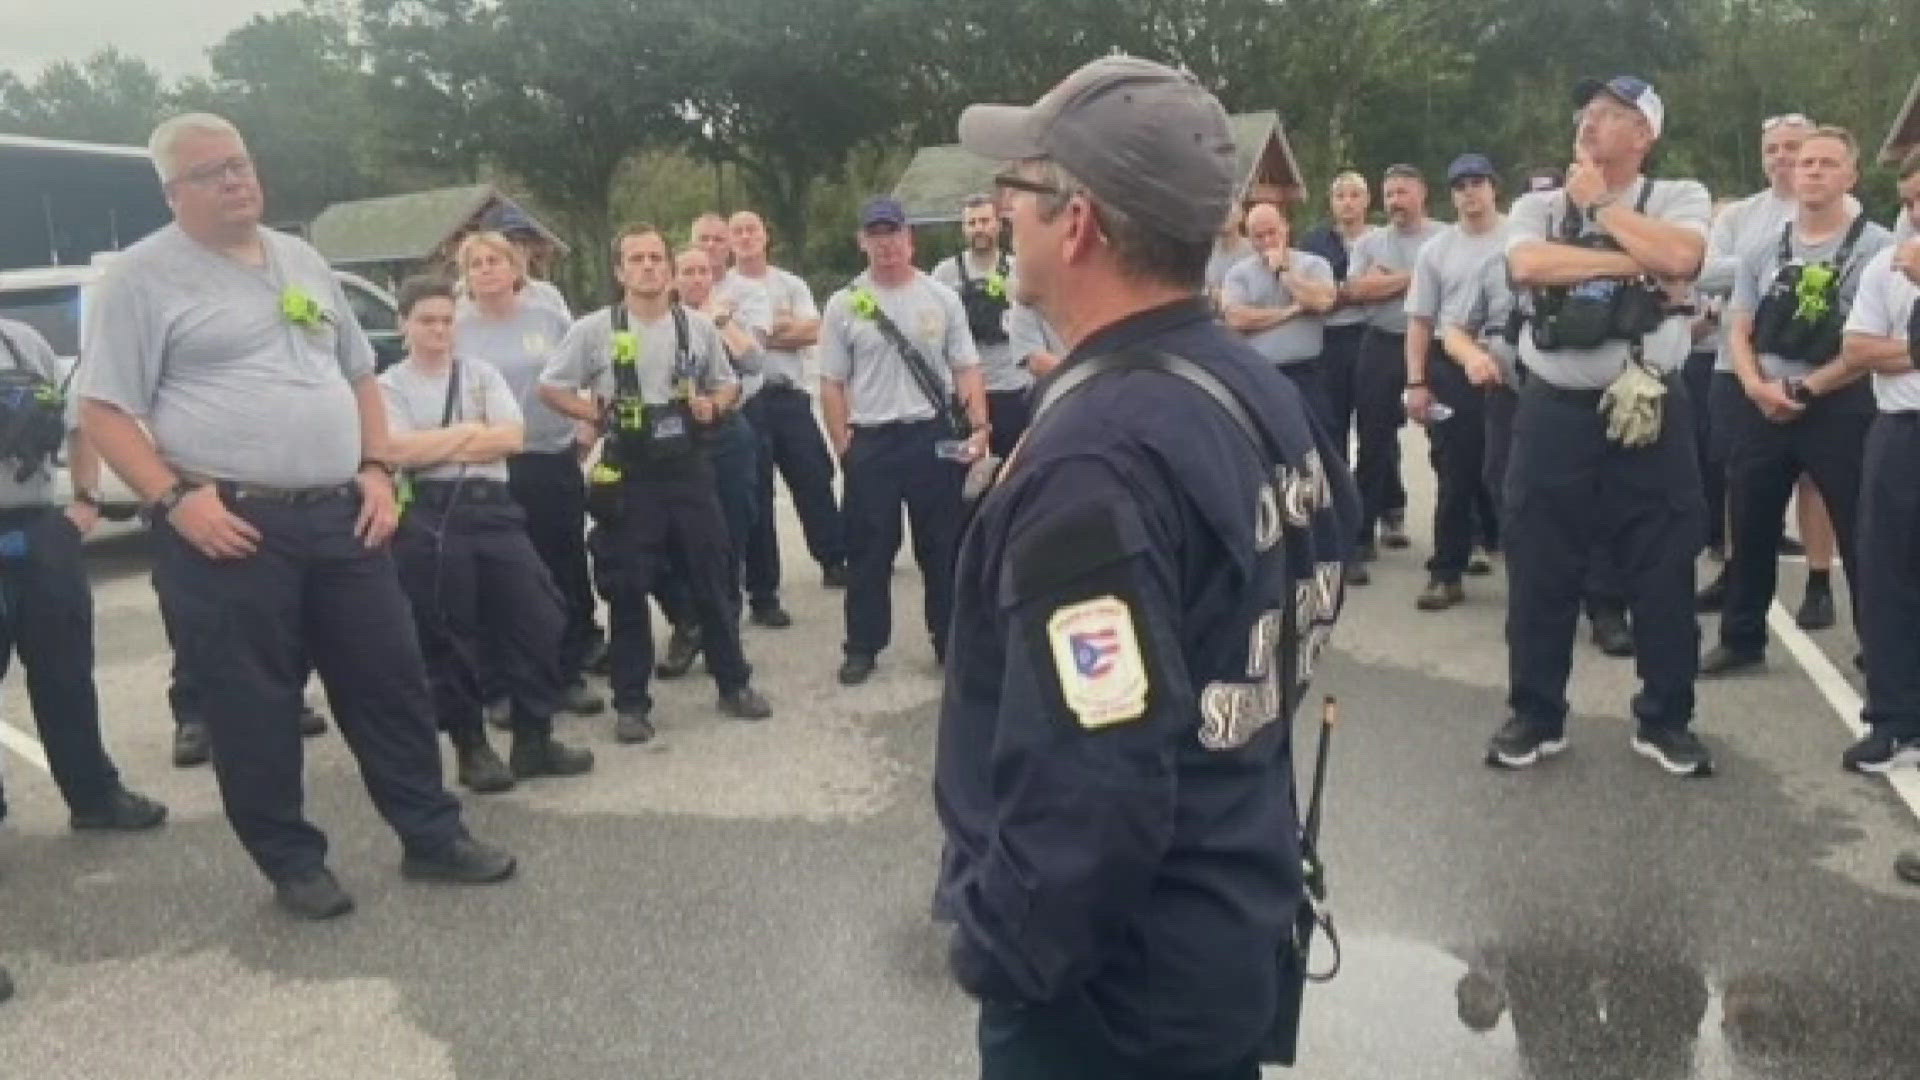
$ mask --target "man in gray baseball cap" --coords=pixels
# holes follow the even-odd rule
[[[1075,1076],[1256,1080],[1261,1058],[1290,1059],[1301,981],[1288,926],[1302,909],[1302,844],[1293,813],[1289,717],[1342,600],[1340,573],[1359,518],[1349,478],[1291,382],[1216,319],[1201,294],[1212,243],[1234,195],[1234,149],[1223,109],[1190,75],[1143,60],[1113,56],[1084,66],[1030,108],[974,106],[960,120],[963,145],[1009,163],[995,181],[1015,238],[1017,299],[1040,310],[1072,351],[1038,387],[1033,422],[978,505],[957,558],[935,794],[948,843],[935,908],[955,921],[950,964],[959,983],[981,1001],[980,1050],[986,1080]]]

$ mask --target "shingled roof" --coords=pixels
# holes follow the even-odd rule
[[[448,241],[476,227],[491,227],[502,219],[520,219],[532,225],[546,239],[565,250],[565,245],[527,210],[490,184],[479,184],[339,203],[328,207],[313,221],[310,231],[312,243],[335,266],[420,261],[433,257]]]
[[[924,147],[918,151],[895,185],[892,194],[904,204],[911,222],[925,224],[958,221],[961,202],[970,194],[987,192],[994,172],[1001,163],[979,157],[955,144]],[[1304,180],[1279,116],[1272,110],[1234,115],[1229,120],[1236,147],[1237,198],[1254,196],[1290,202],[1304,197]]]
[[[1881,150],[1879,160],[1886,164],[1897,164],[1908,151],[1920,143],[1920,77],[1916,77],[1893,123]]]

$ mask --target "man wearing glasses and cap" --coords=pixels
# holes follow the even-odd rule
[[[1439,349],[1432,349],[1441,312],[1478,284],[1488,262],[1503,256],[1507,225],[1498,208],[1498,181],[1491,162],[1481,154],[1457,156],[1448,169],[1448,182],[1459,219],[1420,249],[1405,305],[1409,323],[1405,346],[1407,416],[1427,428],[1438,489],[1429,583],[1415,604],[1422,611],[1441,611],[1465,600],[1460,576],[1474,566],[1484,573],[1488,565],[1471,561],[1476,522],[1484,536],[1497,543],[1498,514],[1482,477],[1485,457],[1485,391],[1504,380],[1497,366],[1477,350],[1453,357],[1442,338]]]
[[[936,765],[936,798],[947,841],[936,907],[955,917],[950,962],[957,981],[979,1000],[982,1077],[1256,1078],[1268,1037],[1294,1028],[1281,1000],[1298,986],[1289,928],[1303,894],[1288,715],[1336,618],[1358,511],[1347,473],[1290,381],[1215,318],[1203,293],[1206,262],[1233,195],[1234,148],[1224,109],[1187,73],[1117,55],[1086,64],[1030,108],[974,105],[961,116],[960,142],[975,154],[1009,162],[997,180],[1012,224],[1019,294],[1057,328],[1071,352],[1038,393],[1033,424],[981,502],[962,540]]]

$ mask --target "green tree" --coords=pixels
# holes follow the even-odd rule
[[[43,137],[125,144],[143,144],[169,104],[161,75],[152,65],[108,47],[78,62],[63,60],[49,65],[31,85],[8,72],[0,76],[0,130]]]

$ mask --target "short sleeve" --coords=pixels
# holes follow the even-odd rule
[[[128,264],[121,263],[110,268],[92,292],[87,307],[84,332],[84,358],[76,379],[77,396],[109,404],[136,418],[148,417],[158,390],[164,363],[165,330],[149,295],[128,272]]]
[[[957,263],[958,257],[953,257],[941,261],[934,269],[931,274],[932,278],[939,283],[957,291],[961,286]]]
[[[1548,193],[1529,193],[1515,202],[1508,220],[1509,234],[1505,250],[1510,253],[1520,244],[1548,240],[1550,199],[1554,197]]]
[[[1726,308],[1730,312],[1753,313],[1757,308],[1763,286],[1761,278],[1767,275],[1773,263],[1774,253],[1771,246],[1757,248],[1738,260],[1733,283],[1733,289]]]
[[[1331,283],[1334,281],[1334,274],[1330,263],[1322,256],[1308,252],[1299,252],[1298,273],[1306,280]]]
[[[1350,254],[1349,279],[1357,278],[1369,270],[1377,258],[1375,249],[1380,233],[1378,229],[1374,229],[1362,236],[1353,246]]]
[[[590,319],[581,319],[572,325],[548,359],[540,375],[540,383],[576,390],[588,389],[599,376],[605,360],[599,354],[597,334],[592,331]]]
[[[788,292],[788,300],[793,318],[803,321],[820,318],[820,313],[811,289],[804,279],[789,273],[784,278]]]
[[[376,372],[376,358],[369,339],[353,313],[344,289],[338,278],[328,271],[331,294],[331,307],[335,326],[336,354],[341,374],[350,383]]]
[[[1226,275],[1222,284],[1221,302],[1227,305],[1254,306],[1260,303],[1259,280],[1248,272],[1248,267],[1258,267],[1258,263],[1251,260],[1244,260],[1233,267]]]
[[[703,393],[709,393],[737,384],[739,380],[724,344],[716,327],[705,316],[689,313],[689,332],[694,339],[690,344],[701,355],[700,372],[700,385]]]
[[[846,290],[842,290],[831,297],[822,316],[822,325],[818,343],[817,357],[821,376],[844,383],[850,376],[852,364],[848,337],[849,303]]]
[[[1906,320],[1896,318],[1893,295],[1896,278],[1892,265],[1893,248],[1886,248],[1874,257],[1863,272],[1855,301],[1845,326],[1845,332],[1886,337],[1904,340],[1907,336]]]
[[[1432,320],[1438,315],[1444,288],[1440,267],[1440,260],[1443,242],[1437,241],[1425,244],[1416,258],[1403,310],[1410,316]]]
[[[411,415],[405,395],[394,384],[394,380],[402,376],[397,369],[377,377],[377,382],[380,389],[390,432],[394,434],[405,434],[420,430]]]
[[[1657,216],[1667,223],[1685,227],[1695,232],[1703,239],[1707,237],[1712,216],[1712,205],[1710,193],[1704,185],[1695,180],[1661,181],[1661,188],[1672,188]]]
[[[1009,308],[1007,315],[1007,326],[1012,354],[1023,363],[1037,353],[1050,353],[1054,351],[1047,337],[1047,330],[1042,323],[1042,318],[1037,310],[1029,306],[1015,302]]]
[[[484,361],[469,362],[469,369],[485,382],[483,398],[486,423],[493,425],[523,425],[525,420],[523,411],[502,374],[491,364]]]
[[[958,296],[951,288],[938,287],[939,301],[945,313],[945,350],[949,367],[956,372],[978,366],[980,361],[976,344],[973,338],[970,323],[963,305]]]

